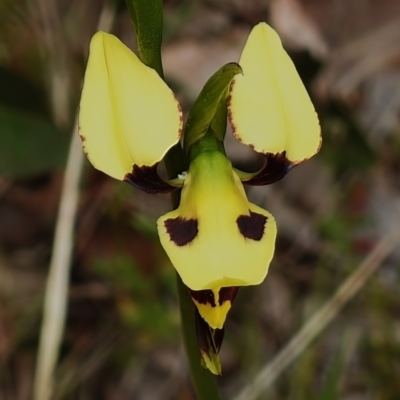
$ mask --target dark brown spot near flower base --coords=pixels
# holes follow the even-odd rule
[[[190,289],[188,289],[191,296],[194,300],[201,304],[208,304],[215,308],[216,304],[214,296],[213,291],[208,289],[195,291]],[[224,287],[219,290],[218,301],[218,305],[222,306],[226,301],[230,301],[231,305],[233,302],[239,289],[238,287]]]
[[[283,178],[292,168],[297,165],[286,158],[286,152],[284,151],[281,153],[274,154],[270,153],[262,154],[266,158],[266,162],[263,168],[254,176],[250,179],[246,181],[243,181],[243,183],[255,186],[268,185],[276,182]]]
[[[237,218],[237,223],[240,233],[245,237],[256,241],[260,241],[264,234],[265,226],[267,219],[267,217],[261,214],[256,213],[250,211],[250,216],[242,215]]]
[[[166,229],[171,241],[173,241],[176,245],[181,247],[189,243],[194,240],[198,233],[198,221],[195,219],[186,219],[180,217],[172,219],[167,219],[164,223]]]
[[[147,193],[152,194],[168,193],[178,189],[177,187],[171,185],[165,181],[158,175],[157,170],[158,162],[152,166],[143,166],[133,165],[132,172],[125,175],[124,181],[130,183],[136,188],[141,190]]]
[[[240,287],[224,287],[220,289],[219,294],[219,300],[218,298],[219,305],[222,305],[224,302],[228,301],[232,304],[238,292],[239,288]]]
[[[195,291],[195,290],[188,289],[191,297],[194,300],[201,304],[205,305],[208,304],[212,306],[210,307],[216,307],[213,291],[208,289]]]

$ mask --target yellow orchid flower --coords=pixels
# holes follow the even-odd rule
[[[244,74],[235,76],[227,100],[228,116],[236,138],[266,156],[266,165],[257,173],[245,173],[234,169],[225,154],[221,140],[213,134],[212,126],[197,142],[191,143],[189,150],[190,165],[181,182],[182,190],[179,207],[158,219],[157,225],[161,243],[175,268],[188,288],[200,314],[212,329],[221,329],[239,287],[259,284],[264,280],[273,254],[276,235],[275,218],[268,212],[248,201],[242,182],[255,185],[270,184],[280,179],[293,167],[318,152],[321,140],[318,120],[312,104],[291,60],[282,47],[279,37],[268,25],[262,23],[253,28],[239,62]],[[176,182],[166,182],[157,175],[157,165],[169,149],[178,142],[182,131],[182,116],[180,107],[171,91],[156,72],[146,66],[114,36],[99,31],[92,39],[80,107],[80,132],[85,153],[96,168],[117,179],[124,180],[149,193],[165,193],[176,189]]]

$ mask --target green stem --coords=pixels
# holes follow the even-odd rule
[[[161,78],[163,75],[161,56],[162,24],[162,0],[125,0],[133,22],[135,26],[139,56],[142,62],[157,71]],[[188,291],[178,274],[177,276],[181,319],[183,339],[190,367],[193,382],[196,394],[198,400],[220,400],[215,376],[201,367],[201,355],[197,341],[195,323],[195,311],[193,302],[189,295]],[[177,174],[187,169],[187,161],[179,143],[168,152],[164,160],[169,178],[175,178]],[[171,198],[173,208],[177,208],[179,204],[180,195],[179,191],[174,191]]]
[[[198,400],[220,400],[217,384],[215,376],[201,366],[201,357],[196,336],[195,321],[195,307],[186,287],[177,273],[177,280],[180,309],[182,328],[183,337],[185,349],[189,360],[189,364],[194,387]]]
[[[162,0],[125,0],[135,29],[138,49],[139,57],[144,64],[154,69],[163,79],[163,73],[161,55],[162,34],[163,24],[163,4]]]

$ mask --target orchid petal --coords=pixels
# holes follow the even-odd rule
[[[254,27],[248,38],[239,62],[244,75],[237,75],[232,83],[228,109],[228,114],[234,134],[240,141],[252,147],[258,152],[265,154],[282,154],[294,165],[299,163],[315,154],[319,149],[321,141],[318,118],[308,94],[289,56],[283,48],[278,34],[265,23],[261,23]]]
[[[180,107],[172,92],[154,70],[144,65],[133,52],[114,36],[103,32],[98,32],[93,36],[90,46],[90,53],[86,71],[80,107],[79,124],[84,150],[94,167],[119,180],[123,180],[126,174],[130,173],[134,166],[152,166],[162,159],[168,150],[179,141],[182,128],[182,115]]]

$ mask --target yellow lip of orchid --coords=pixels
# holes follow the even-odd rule
[[[158,219],[158,229],[160,240],[172,263],[177,270],[186,286],[195,291],[209,289],[214,293],[215,305],[210,307],[209,304],[197,304],[200,313],[212,328],[221,328],[231,304],[227,301],[220,303],[217,295],[220,289],[225,287],[255,285],[261,283],[266,275],[273,255],[276,233],[276,222],[271,214],[248,201],[241,182],[233,170],[230,161],[221,153],[217,151],[201,152],[192,162],[183,186],[179,207]]]
[[[132,51],[113,35],[98,31],[92,38],[80,105],[79,130],[83,143],[84,150],[94,167],[117,179],[122,180],[136,168],[155,166],[170,148],[178,142],[182,131],[182,111],[173,93],[154,70],[144,65]]]

